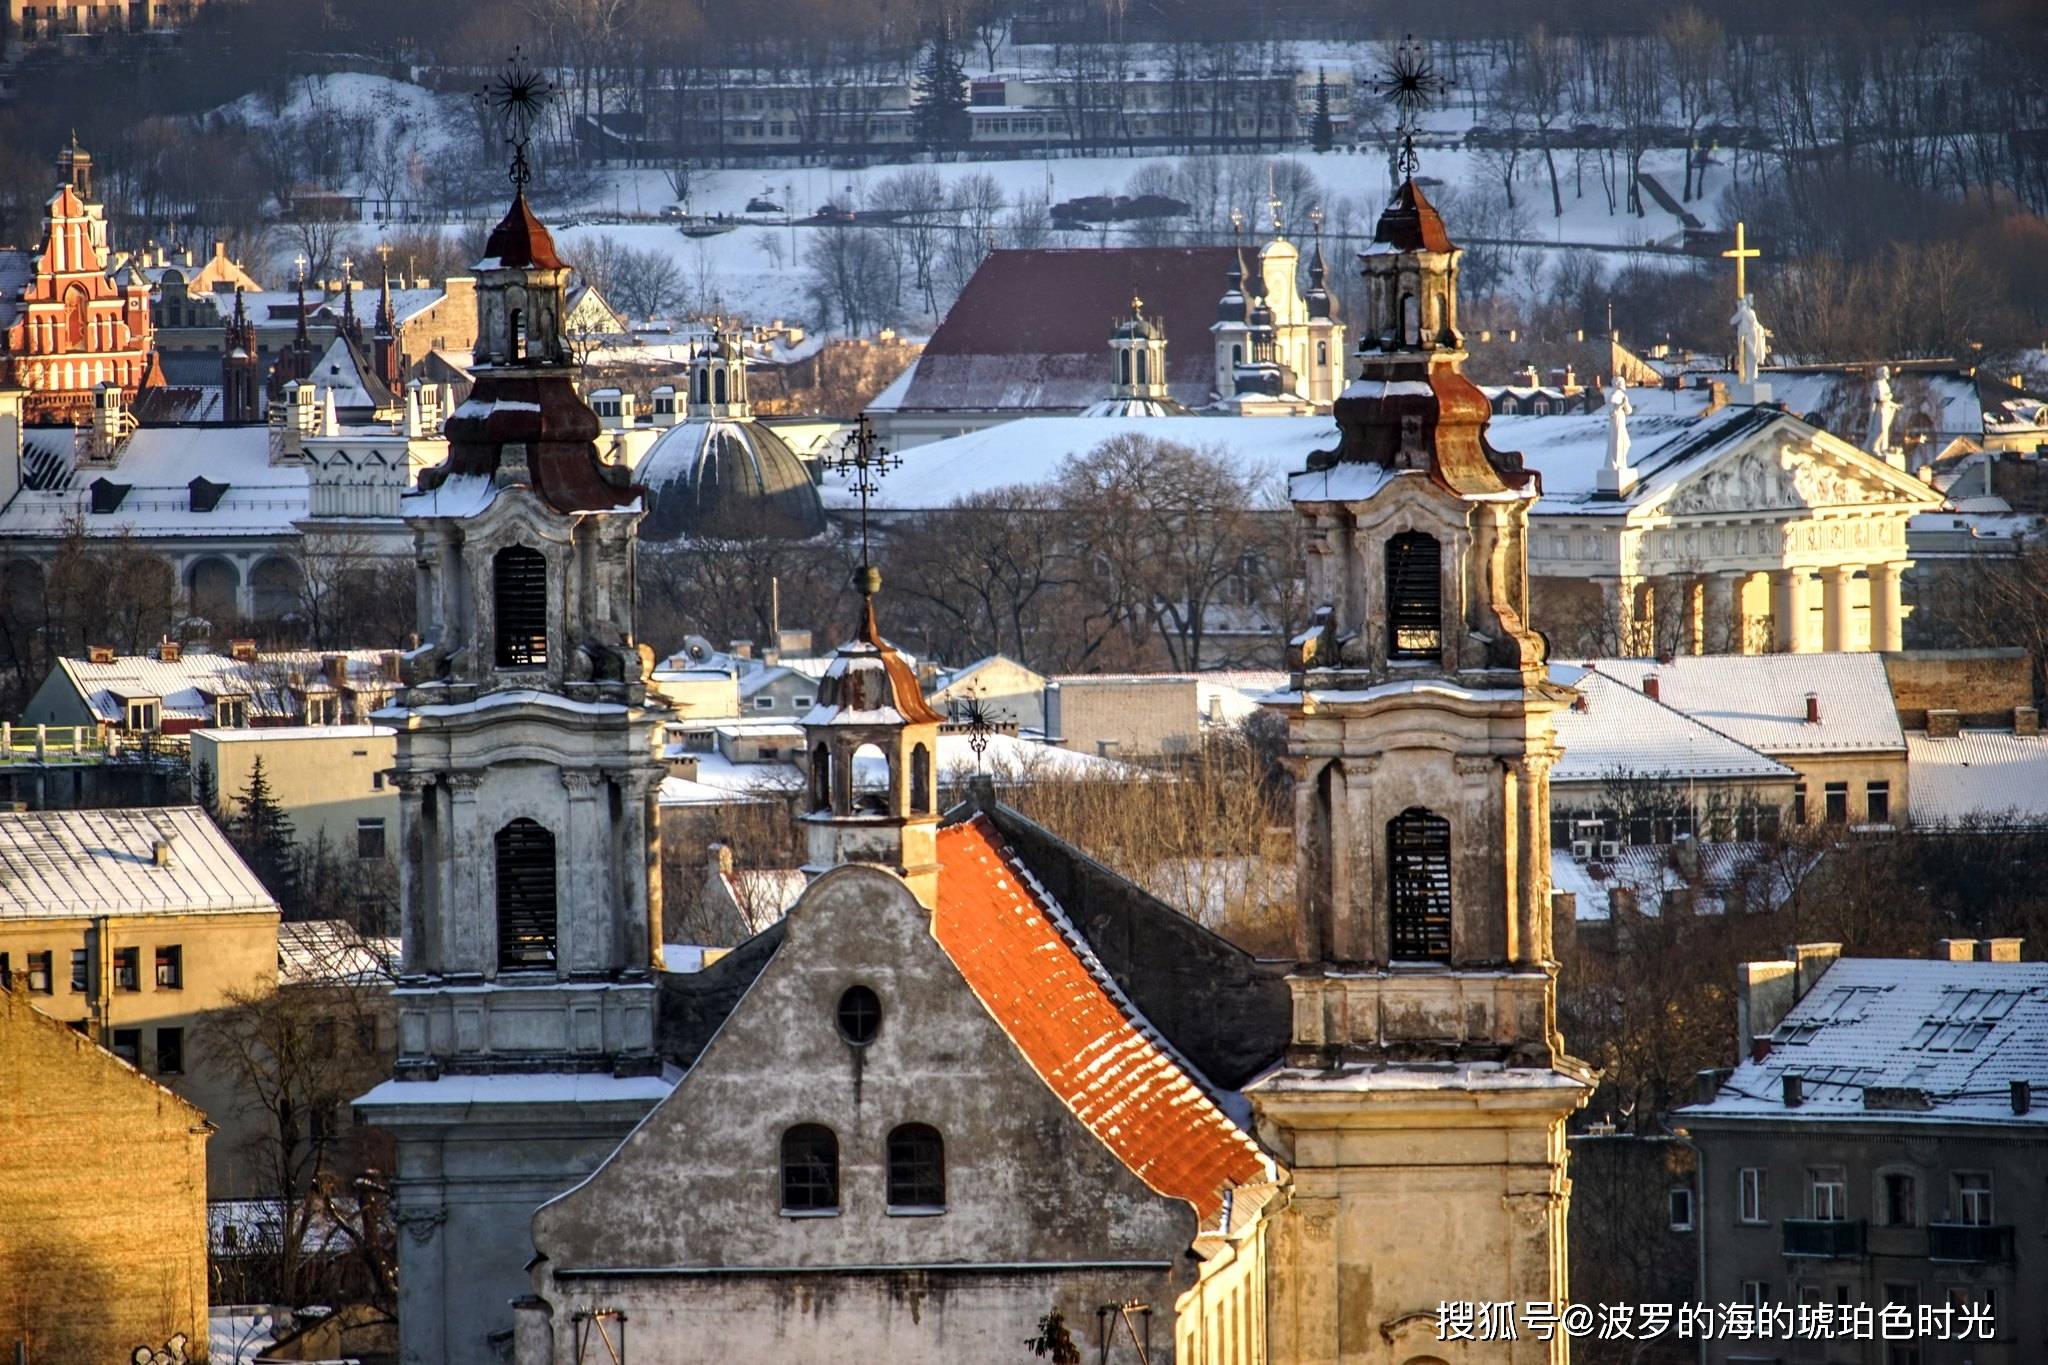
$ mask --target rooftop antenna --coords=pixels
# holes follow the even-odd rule
[[[532,130],[554,93],[546,78],[525,62],[522,48],[516,46],[498,77],[476,95],[477,100],[504,130],[506,143],[512,153],[508,173],[517,193],[521,193],[533,176],[527,153]]]
[[[1423,113],[1435,107],[1450,91],[1452,82],[1438,71],[1425,45],[1409,34],[1391,49],[1377,83],[1379,97],[1396,110],[1396,131],[1401,140],[1395,163],[1397,174],[1403,180],[1414,178],[1419,162],[1413,142]]]
[[[879,490],[879,479],[902,464],[902,460],[879,442],[867,414],[862,413],[838,451],[823,460],[824,467],[834,472],[849,476],[848,490],[860,499],[860,531],[861,563],[854,582],[864,598],[871,600],[880,587],[881,575],[871,562],[869,527],[869,504],[871,496]]]

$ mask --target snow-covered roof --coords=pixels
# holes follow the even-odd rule
[[[24,431],[25,485],[0,513],[0,536],[59,536],[75,521],[88,536],[296,536],[296,523],[309,515],[309,475],[305,465],[272,465],[267,426],[143,427],[129,437],[109,467],[80,467],[73,464],[73,434],[68,428]],[[92,485],[101,481],[127,488],[110,512],[93,512]],[[194,479],[227,488],[207,510],[194,510]]]
[[[0,919],[48,919],[103,915],[118,916],[264,912],[277,914],[277,904],[211,819],[197,806],[0,812]],[[167,856],[158,861],[157,845],[168,845]]]
[[[168,662],[155,654],[117,656],[107,664],[72,658],[59,658],[58,665],[99,720],[111,724],[126,720],[126,698],[160,698],[164,720],[197,720],[210,725],[215,719],[214,698],[246,697],[251,718],[299,716],[303,708],[291,694],[296,678],[315,691],[326,685],[324,659],[339,654],[347,660],[346,675],[351,689],[374,694],[396,689],[397,683],[385,670],[386,651],[361,649],[345,651],[275,651],[244,661],[227,654],[186,651]],[[262,730],[218,732],[253,739],[274,735],[276,731]]]
[[[1023,418],[901,451],[902,464],[871,499],[871,507],[893,510],[928,510],[948,507],[961,498],[1000,489],[1053,481],[1067,457],[1084,455],[1115,436],[1144,435],[1215,452],[1239,474],[1269,489],[1275,501],[1280,497],[1285,476],[1301,468],[1310,452],[1335,447],[1339,431],[1330,417],[1137,417],[1105,418],[1050,416]],[[844,473],[826,472],[820,491],[827,507],[855,506]]]
[[[280,985],[364,985],[387,984],[396,977],[399,944],[396,938],[364,938],[353,926],[342,920],[281,922],[278,932],[278,976]]]
[[[2048,1088],[2048,964],[1849,958],[1833,963],[1773,1032],[1766,1056],[1740,1064],[1711,1101],[1679,1110],[1685,1120],[1768,1118],[1807,1122],[1876,1121],[1914,1126],[1961,1122],[2038,1130],[2048,1123],[2048,1106],[2036,1104],[2024,1116],[2011,1112],[2010,1083],[2025,1079],[2039,1092]],[[1801,1104],[1786,1107],[1783,1080],[1788,1074],[1802,1077]]]
[[[216,743],[271,743],[295,741],[339,741],[394,736],[396,731],[390,726],[366,724],[335,724],[329,725],[269,726],[258,728],[203,728],[192,732]]]
[[[1648,697],[1638,688],[1592,668],[1554,663],[1549,669],[1552,681],[1577,689],[1583,702],[1553,715],[1553,735],[1565,751],[1551,772],[1552,783],[1597,782],[1622,776],[1676,781],[1719,778],[1792,779],[1794,771],[1667,703]]]
[[[670,1067],[662,1075],[622,1077],[601,1073],[469,1074],[445,1075],[430,1081],[386,1080],[352,1102],[358,1107],[425,1106],[464,1108],[474,1105],[503,1105],[530,1103],[589,1105],[624,1101],[649,1106],[671,1093],[680,1074]]]
[[[1707,416],[1657,411],[1654,395],[1627,420],[1630,439],[1629,460],[1639,479],[1626,497],[1597,498],[1599,473],[1606,462],[1610,422],[1605,412],[1538,416],[1502,415],[1491,418],[1487,438],[1496,449],[1520,452],[1526,465],[1542,474],[1543,495],[1535,510],[1539,513],[1604,514],[1622,515],[1656,499],[1735,448],[1751,443],[1770,425],[1798,421],[1772,407],[1729,406]]]
[[[1132,781],[1142,776],[1142,770],[1120,762],[1001,733],[987,735],[984,753],[978,759],[965,732],[942,731],[937,742],[937,769],[942,781],[961,780],[979,770],[1001,775],[1005,781],[1074,780]],[[661,786],[658,797],[662,806],[719,805],[744,800],[778,799],[803,788],[802,772],[795,762],[736,763],[715,752],[694,754],[698,765],[694,780],[671,776]],[[886,783],[886,760],[874,754],[857,754],[853,772],[858,787],[878,789]]]
[[[1765,755],[1820,754],[1854,751],[1903,751],[1906,746],[1882,657],[1874,652],[1754,655],[1682,655],[1667,661],[1644,659],[1589,660],[1585,665],[1640,692],[1646,677],[1656,675],[1661,701],[1724,735]],[[1806,720],[1806,695],[1817,696],[1821,720],[1810,725]]]
[[[2048,824],[2048,736],[2018,736],[2011,730],[1963,730],[1954,737],[1932,738],[1922,731],[1906,734],[1911,819],[1915,825],[1950,825],[1974,819],[2009,819],[2033,825]]]
[[[1677,892],[1691,890],[1691,913],[1724,914],[1732,900],[1740,910],[1752,912],[1776,908],[1787,900],[1815,859],[1808,851],[1755,842],[1691,841],[1688,847],[1672,844],[1623,844],[1614,856],[1579,860],[1568,847],[1552,847],[1551,888],[1575,895],[1575,920],[1582,922],[1605,922],[1611,918],[1611,893],[1623,889],[1633,897],[1637,914],[1661,916],[1666,898]]]

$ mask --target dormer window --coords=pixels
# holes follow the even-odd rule
[[[1436,659],[1442,652],[1441,566],[1439,545],[1434,537],[1422,532],[1404,532],[1389,539],[1386,550],[1386,580],[1389,657],[1396,659]]]
[[[214,699],[214,723],[217,728],[246,728],[248,724],[248,702],[245,696],[224,696]]]
[[[495,664],[501,668],[544,667],[548,661],[548,579],[546,559],[538,550],[515,544],[499,551],[493,561],[496,634]]]
[[[136,732],[155,732],[161,727],[161,704],[158,698],[134,698],[125,703],[125,723],[128,730]]]
[[[330,692],[306,695],[303,712],[304,724],[311,726],[328,726],[340,724],[340,697]]]

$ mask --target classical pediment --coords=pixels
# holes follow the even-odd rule
[[[1941,496],[1916,479],[1824,432],[1788,430],[1781,423],[1758,433],[1755,441],[1731,450],[1686,475],[1655,504],[1655,510],[1671,515],[1721,515],[1763,511],[1803,512],[1829,508],[1898,505],[1918,507],[1940,504]]]

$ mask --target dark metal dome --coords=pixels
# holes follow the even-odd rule
[[[806,466],[779,435],[759,421],[739,419],[690,420],[673,428],[658,440],[635,469],[635,478],[646,488],[651,505],[640,532],[646,540],[671,540],[691,536],[804,538],[825,529],[824,509]]]

